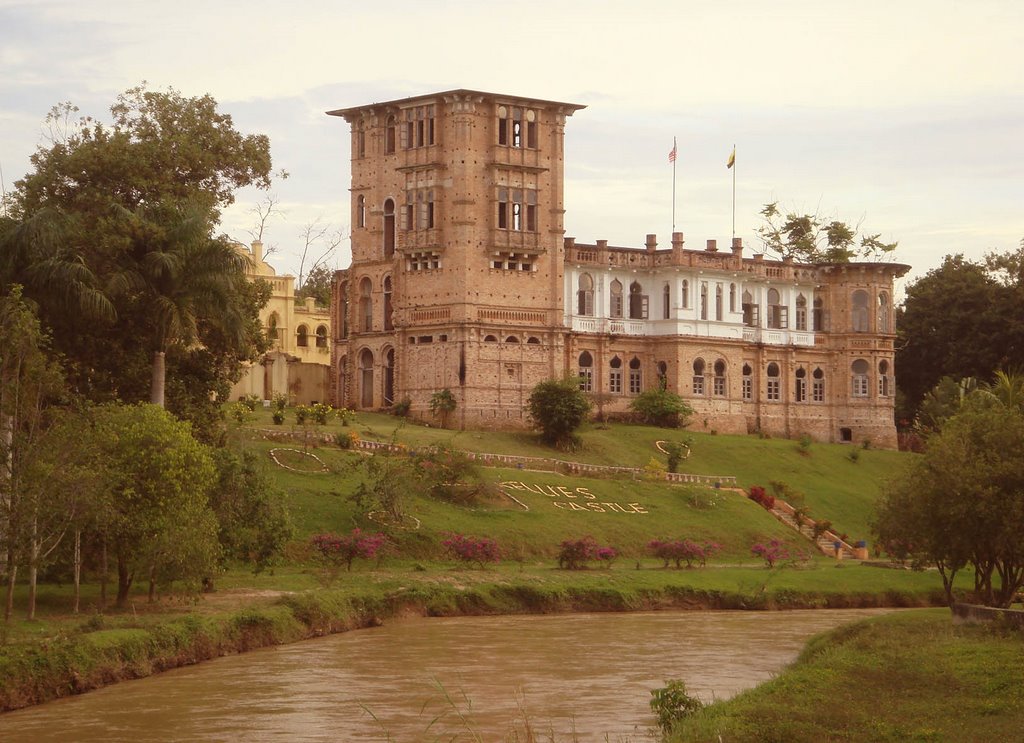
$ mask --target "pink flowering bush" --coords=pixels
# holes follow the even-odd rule
[[[762,486],[750,486],[748,493],[748,498],[752,500],[768,510],[773,510],[775,503],[775,496],[766,492]]]
[[[353,562],[356,558],[371,559],[379,553],[386,543],[386,537],[380,533],[366,534],[356,527],[349,535],[339,535],[327,533],[315,535],[310,540],[312,545],[324,562],[330,567],[339,568],[343,564],[349,572]]]
[[[763,559],[767,568],[772,568],[779,562],[789,560],[790,556],[788,549],[779,539],[772,539],[768,544],[758,543],[751,547],[752,554]]]
[[[614,547],[599,545],[593,537],[589,535],[575,540],[566,540],[561,543],[560,550],[558,557],[559,567],[572,570],[583,569],[589,561],[600,561],[609,567],[618,556],[618,552]]]
[[[501,558],[501,551],[497,543],[493,539],[455,533],[450,533],[442,543],[448,553],[464,563],[477,564],[483,569],[486,563],[498,563]]]
[[[670,562],[674,562],[677,569],[685,560],[687,569],[695,566],[704,567],[709,558],[721,550],[721,546],[714,542],[707,541],[703,543],[698,543],[688,539],[674,540],[665,540],[655,539],[648,543],[648,549],[652,555],[664,560],[664,567],[668,567]]]

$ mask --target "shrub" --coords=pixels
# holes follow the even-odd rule
[[[652,555],[664,560],[664,567],[668,567],[670,562],[674,562],[676,568],[680,568],[683,561],[685,561],[687,568],[692,568],[695,563],[700,567],[704,567],[710,557],[722,548],[716,542],[705,542],[701,544],[688,539],[672,540],[663,540],[655,539],[648,543],[648,549]]]
[[[371,559],[382,549],[386,542],[386,537],[382,534],[363,534],[359,528],[355,528],[349,535],[338,535],[327,533],[312,536],[310,542],[321,558],[329,567],[336,569],[343,565],[350,571],[352,563],[356,558]]]
[[[229,416],[239,424],[243,424],[251,418],[251,413],[253,409],[248,406],[244,400],[233,404],[229,408]]]
[[[240,398],[239,402],[245,406],[250,412],[254,412],[260,401],[259,395],[254,394],[248,394]]]
[[[630,403],[630,408],[639,414],[645,422],[661,427],[676,428],[686,424],[694,410],[679,395],[664,389],[656,389],[643,392]]]
[[[483,489],[481,473],[476,461],[468,454],[444,444],[439,444],[418,449],[412,457],[412,463],[417,480],[431,496],[450,501],[466,504],[474,502],[478,493]]]
[[[338,418],[342,426],[347,426],[350,420],[354,419],[355,414],[353,410],[346,408],[334,409],[335,414]]]
[[[682,460],[688,458],[690,451],[690,444],[688,439],[686,443],[665,441],[663,449],[666,451],[668,472],[676,473],[679,465]]]
[[[447,422],[448,416],[457,408],[457,401],[450,389],[445,388],[432,394],[429,404],[429,408],[432,415],[441,417],[440,423],[442,428],[447,427]]]
[[[310,414],[317,425],[326,425],[328,421],[328,418],[333,411],[332,406],[322,403],[316,403],[309,408]]]
[[[806,433],[800,436],[798,444],[798,452],[805,456],[809,456],[812,443],[812,439],[810,435]]]
[[[567,377],[560,380],[549,380],[538,383],[531,392],[528,403],[529,411],[535,425],[540,428],[542,441],[549,445],[559,448],[570,448],[576,440],[575,431],[582,424],[590,410],[591,404],[585,394],[580,390],[579,379],[574,377]]]
[[[464,563],[478,564],[481,568],[485,568],[485,563],[498,563],[501,558],[501,551],[496,541],[486,537],[477,537],[455,533],[451,533],[442,543],[448,553]]]
[[[347,432],[340,432],[333,437],[335,442],[341,449],[353,449],[360,440],[358,433],[354,431]]]
[[[813,528],[813,536],[816,541],[821,536],[826,532],[831,530],[832,526],[831,520],[823,519],[814,523]]]
[[[392,415],[399,417],[408,417],[411,410],[412,400],[407,397],[393,404],[391,411]]]
[[[773,568],[779,562],[789,559],[790,555],[787,547],[779,539],[772,539],[768,544],[758,543],[751,547],[751,553],[756,556],[764,560],[766,567]]]
[[[577,570],[585,568],[587,563],[595,560],[599,560],[610,565],[619,554],[613,547],[599,545],[593,537],[589,535],[575,540],[566,540],[561,543],[558,558],[559,567],[572,570]]]
[[[768,510],[773,510],[775,503],[775,497],[767,493],[763,487],[755,485],[750,488],[748,492],[748,498],[752,500]]]
[[[285,418],[285,414],[283,410],[275,409],[272,414],[272,420],[275,425],[283,425]]]
[[[650,704],[651,709],[656,715],[659,728],[666,734],[670,733],[674,725],[679,721],[697,712],[704,706],[699,699],[688,694],[683,679],[666,680],[666,687],[651,691],[652,697]]]
[[[287,406],[288,400],[287,394],[279,393],[275,393],[273,396],[273,403],[274,409],[280,411],[284,411]]]
[[[310,408],[303,405],[295,407],[295,415],[297,425],[304,425],[311,417],[312,412]]]

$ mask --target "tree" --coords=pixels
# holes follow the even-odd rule
[[[765,223],[757,229],[766,251],[804,263],[846,263],[856,258],[867,260],[879,260],[888,256],[896,249],[897,243],[884,243],[879,234],[861,235],[859,245],[857,241],[859,225],[852,227],[846,223],[821,217],[816,214],[781,213],[777,201],[765,205],[760,212]]]
[[[874,528],[881,544],[893,555],[935,565],[941,575],[948,602],[954,602],[953,586],[957,574],[968,566],[974,568],[976,597],[988,605],[1007,607],[1024,582],[1024,548],[1019,537],[1024,527],[1024,417],[1019,410],[1004,405],[992,396],[976,392],[966,397],[959,411],[945,422],[939,432],[928,440],[926,451],[885,493],[877,508]]]
[[[332,273],[326,264],[334,254],[344,238],[341,230],[331,231],[330,226],[322,225],[319,218],[312,223],[306,225],[301,234],[304,242],[300,257],[299,272],[297,280],[298,290],[295,297],[318,296],[314,292],[318,287],[316,282],[306,290],[306,284],[315,274],[321,290],[326,281],[327,294],[320,303],[328,307],[330,303],[330,282]]]
[[[559,448],[564,448],[572,445],[575,439],[575,432],[584,421],[591,408],[590,403],[585,394],[581,391],[578,378],[567,377],[559,380],[555,379],[541,382],[534,387],[529,397],[528,408],[535,425],[541,429],[541,438],[546,444]]]
[[[303,300],[311,296],[317,305],[324,307],[330,307],[333,279],[333,272],[326,264],[319,264],[310,270],[295,295],[297,300]]]
[[[195,251],[223,241],[212,236],[222,207],[233,202],[235,188],[252,185],[266,189],[270,182],[269,143],[264,135],[242,135],[210,96],[187,98],[172,89],[161,93],[140,86],[122,94],[111,108],[112,124],[103,124],[87,116],[68,124],[78,110],[66,103],[55,107],[48,118],[52,133],[51,142],[31,156],[33,170],[15,185],[12,214],[19,225],[32,225],[49,212],[64,215],[67,227],[59,237],[61,268],[78,270],[79,287],[103,291],[114,307],[105,321],[41,304],[41,319],[52,332],[54,347],[66,356],[69,385],[95,401],[152,399],[154,354],[164,351],[171,376],[176,375],[188,401],[179,410],[209,418],[214,395],[227,389],[240,372],[242,360],[256,356],[260,342],[257,312],[233,270],[225,280],[237,285],[230,293],[199,302],[203,290],[185,276],[183,265],[199,257]],[[247,343],[236,344],[238,325],[225,326],[236,315],[243,315]],[[166,392],[169,408],[179,406],[169,388]],[[27,274],[39,261],[34,258],[20,272]]]
[[[660,427],[677,428],[685,423],[694,410],[680,396],[665,389],[658,389],[644,391],[630,402],[630,408],[639,414],[646,423]]]
[[[429,408],[432,415],[441,417],[441,427],[446,429],[448,416],[457,408],[457,400],[449,388],[445,388],[432,394],[429,403]]]
[[[216,472],[209,451],[193,437],[188,423],[177,421],[156,405],[104,405],[97,411],[96,424],[102,453],[107,466],[104,485],[107,495],[106,515],[100,526],[116,557],[118,578],[117,605],[124,606],[136,577],[141,573],[149,580],[149,596],[154,599],[156,582],[184,579],[196,587],[202,579],[212,574],[220,554],[217,520],[209,505],[208,495],[216,482]]]

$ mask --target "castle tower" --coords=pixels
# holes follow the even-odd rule
[[[451,91],[327,112],[351,124],[352,179],[351,202],[353,265],[336,275],[333,302],[332,392],[335,404],[371,410],[409,399],[414,412],[425,416],[432,395],[447,387],[457,398],[456,418],[461,422],[522,426],[523,405],[536,382],[561,374],[565,367],[563,312],[563,147],[565,119],[584,106],[465,90]]]

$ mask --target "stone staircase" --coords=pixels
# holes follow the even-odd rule
[[[856,548],[841,539],[832,530],[826,530],[816,538],[814,534],[815,521],[805,516],[801,524],[797,523],[795,510],[789,503],[776,499],[774,506],[770,511],[779,521],[788,526],[815,543],[816,547],[825,555],[841,560],[860,560],[867,559],[866,548]]]

